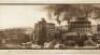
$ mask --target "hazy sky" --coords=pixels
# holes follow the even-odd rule
[[[33,27],[34,25],[34,23],[39,22],[37,21],[41,20],[42,17],[47,18],[48,18],[47,15],[47,11],[44,10],[45,6],[48,6],[46,5],[0,5],[0,29],[3,28],[7,28],[20,27]],[[91,20],[92,22],[92,24],[96,24],[95,21]],[[64,24],[63,22],[62,24]]]
[[[100,1],[98,0],[0,0],[0,2],[8,2],[9,3],[14,2],[18,3],[19,2],[23,2],[26,3],[24,2],[29,3],[100,3]]]
[[[42,9],[46,6],[45,5],[41,6],[42,5],[21,5],[23,6],[19,5],[0,5],[0,28],[6,28],[19,27],[29,27],[34,25],[34,23],[35,23],[39,20],[41,19],[39,18],[46,17],[47,13],[47,12]]]

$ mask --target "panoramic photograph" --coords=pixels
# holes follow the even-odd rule
[[[100,49],[100,14],[100,4],[22,4],[12,4],[6,5],[2,4],[4,5],[0,5],[0,49],[35,49]]]

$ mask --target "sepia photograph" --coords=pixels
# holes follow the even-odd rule
[[[81,50],[88,49],[93,49],[95,50],[100,49],[100,4],[90,3],[92,4],[81,4],[83,3],[77,4],[79,3],[75,4],[39,4],[29,3],[23,4],[19,3],[13,4],[15,3],[9,4],[11,3],[7,4],[6,3],[4,4],[0,4],[0,49],[33,49],[31,50],[42,49],[50,50],[59,49],[57,50],[61,49],[65,50],[70,49],[68,50],[79,49],[77,50],[83,49]]]

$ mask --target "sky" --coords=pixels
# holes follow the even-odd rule
[[[7,28],[20,27],[30,27],[34,26],[34,22],[35,23],[40,20],[41,20],[42,17],[46,18],[47,12],[42,9],[46,6],[44,5],[45,6],[37,5],[26,5],[20,6],[22,5],[18,6],[20,5],[0,5],[0,28]]]
[[[100,3],[100,1],[98,0],[0,0],[0,2],[11,3],[12,2],[13,4],[13,2],[17,3],[19,2],[23,2],[26,3],[24,2],[29,3]]]
[[[23,27],[34,27],[34,24],[41,20],[41,18],[45,18],[48,19],[47,14],[48,14],[46,10],[44,8],[48,5],[0,5],[0,29],[10,28]],[[95,21],[90,19],[91,22],[92,20],[92,24],[96,24],[96,22]],[[66,24],[66,21],[62,23],[62,25]],[[55,21],[51,20],[48,21],[54,22],[57,23]],[[54,18],[56,17],[51,17]]]

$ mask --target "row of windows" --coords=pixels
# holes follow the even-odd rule
[[[72,28],[74,29],[70,29],[70,31],[79,31],[83,32],[86,31],[84,32],[90,31],[90,28]]]

